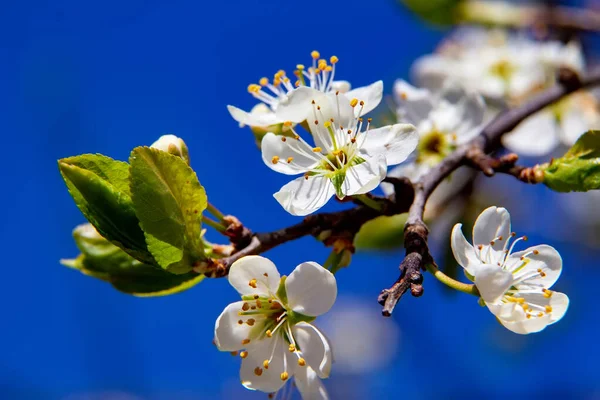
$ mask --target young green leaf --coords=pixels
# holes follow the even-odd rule
[[[59,168],[70,193],[74,199],[77,206],[92,225],[104,236],[117,246],[121,248],[133,257],[145,263],[154,264],[153,258],[147,249],[144,236],[134,210],[128,185],[128,164],[100,155],[87,154],[58,160]]]
[[[539,166],[539,170],[543,172],[543,181],[547,186],[556,191],[563,192],[580,191],[581,192],[600,189],[600,131],[589,131],[580,137],[568,152],[562,157],[554,160],[550,163]]]
[[[191,272],[186,274],[176,275],[154,266],[142,263],[134,259],[99,235],[95,229],[88,223],[77,227],[73,233],[76,242],[82,253],[76,259],[60,260],[63,265],[76,269],[87,275],[92,276],[110,283],[117,289],[123,292],[137,296],[145,297],[162,296],[180,292],[194,286],[203,280],[204,276]]]
[[[188,273],[195,263],[206,258],[201,233],[202,213],[207,206],[207,197],[204,189],[200,184],[195,173],[184,160],[163,151],[147,147],[138,147],[131,152],[130,161],[131,190],[134,207],[145,235],[149,250],[161,267],[173,273]]]

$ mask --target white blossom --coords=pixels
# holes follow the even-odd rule
[[[383,84],[381,80],[370,85],[350,90],[351,86],[348,81],[334,81],[338,57],[334,56],[330,57],[329,62],[321,58],[320,52],[314,51],[310,54],[312,58],[312,66],[307,69],[304,65],[298,64],[294,73],[296,81],[293,83],[284,70],[279,70],[274,76],[272,81],[265,77],[261,78],[258,84],[249,84],[248,92],[260,101],[249,113],[231,105],[227,106],[231,116],[243,126],[248,126],[266,129],[275,125],[281,124],[286,121],[277,116],[276,112],[280,103],[286,100],[288,95],[298,87],[307,87],[324,93],[337,92],[343,93],[349,99],[356,98],[369,99],[369,106],[365,109],[365,113],[371,110],[380,102],[383,92]]]
[[[291,175],[304,174],[298,178],[285,185],[273,196],[290,214],[303,216],[318,210],[335,194],[339,199],[352,195],[364,194],[376,188],[386,175],[388,166],[401,163],[412,153],[419,141],[414,125],[398,124],[375,129],[370,129],[371,119],[364,121],[362,117],[366,110],[374,108],[378,99],[369,98],[365,100],[354,98],[350,100],[339,92],[325,94],[307,87],[302,87],[293,91],[284,102],[280,103],[277,115],[283,118],[294,137],[283,137],[268,133],[264,136],[261,147],[263,159],[267,166],[280,173]],[[303,139],[293,127],[293,123],[305,120],[306,119],[314,140],[314,145]]]
[[[427,89],[416,88],[402,80],[397,80],[394,86],[394,96],[397,106],[397,115],[398,119],[415,125],[420,138],[418,146],[411,160],[393,169],[388,175],[392,177],[406,177],[415,182],[422,178],[438,163],[458,146],[467,142],[479,134],[483,123],[486,110],[485,103],[480,95],[467,89],[453,81],[447,80],[439,92],[433,93]],[[442,182],[435,192],[436,203],[444,203],[467,183],[472,176],[466,169],[459,173],[455,173],[449,179]],[[391,194],[393,189],[391,185],[383,182],[382,187],[385,194]],[[431,209],[436,207],[427,207]]]
[[[580,46],[576,41],[566,44],[555,41],[541,41],[533,40],[522,34],[510,34],[502,30],[464,29],[459,31],[444,43],[437,53],[425,56],[415,62],[413,73],[418,84],[432,88],[439,88],[447,78],[460,80],[471,89],[479,92],[490,100],[500,103],[519,101],[533,92],[554,83],[555,77],[559,67],[567,67],[577,72],[583,72],[584,62]]]
[[[597,99],[587,92],[582,91],[565,98],[526,119],[510,133],[503,136],[502,142],[507,148],[520,154],[532,156],[542,156],[548,154],[560,144],[571,147],[581,135],[590,130],[600,128],[600,109]]]
[[[562,269],[562,260],[560,255],[553,247],[546,245],[537,245],[520,252],[513,252],[516,243],[527,238],[522,237],[510,242],[516,235],[511,233],[510,216],[506,208],[490,207],[482,212],[476,221],[473,230],[473,245],[467,242],[461,230],[462,224],[456,224],[452,232],[451,243],[453,254],[457,261],[465,270],[467,277],[474,281],[483,301],[488,308],[506,328],[516,333],[525,334],[537,332],[558,321],[565,315],[570,300],[565,294],[549,290],[559,277]]]
[[[305,399],[327,399],[328,397],[320,379],[329,377],[332,360],[332,350],[328,340],[311,322],[318,316],[327,312],[334,304],[337,294],[336,278],[330,272],[314,262],[306,262],[298,265],[288,277],[281,277],[275,265],[268,259],[258,256],[247,256],[235,262],[229,270],[229,283],[242,295],[242,300],[228,305],[217,320],[215,327],[215,343],[220,351],[239,352],[242,359],[240,374],[241,382],[246,388],[270,393],[279,391],[290,378],[294,377],[296,385]]]

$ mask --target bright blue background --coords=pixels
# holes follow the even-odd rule
[[[58,265],[58,259],[77,255],[70,234],[74,226],[85,221],[68,195],[55,164],[58,158],[95,151],[125,160],[133,146],[150,144],[163,133],[175,133],[185,139],[191,151],[192,163],[214,204],[238,217],[254,230],[271,230],[299,221],[277,206],[271,195],[289,179],[264,167],[249,130],[240,130],[224,108],[229,103],[248,109],[255,103],[245,90],[248,84],[283,67],[289,71],[298,63],[308,64],[310,50],[340,57],[338,76],[358,86],[383,78],[388,91],[395,77],[405,77],[414,58],[432,50],[443,34],[425,28],[391,0],[302,3],[271,0],[207,2],[189,1],[41,1],[1,3],[0,8],[0,124],[3,149],[1,242],[3,247],[0,334],[0,399],[76,399],[117,398],[115,393],[129,393],[145,399],[196,399],[227,398],[241,394],[260,399],[265,395],[246,392],[237,383],[238,362],[211,345],[213,322],[225,305],[237,297],[225,280],[208,281],[186,293],[164,298],[140,299],[121,294],[108,285]],[[566,265],[558,288],[569,293],[572,307],[562,322],[540,334],[523,337],[508,333],[468,295],[447,296],[438,283],[426,276],[425,297],[404,299],[392,318],[402,331],[402,343],[393,363],[358,378],[335,373],[326,383],[335,398],[346,392],[348,398],[497,398],[517,394],[530,398],[600,395],[600,375],[598,371],[597,313],[598,251],[556,240],[556,236],[573,236],[574,229],[554,204],[557,196],[542,188],[522,187],[508,179],[494,178],[493,184],[505,182],[503,196],[493,204],[510,205],[516,196],[527,196],[531,205],[512,215],[518,231],[530,233],[531,243],[548,242],[561,250]],[[396,279],[400,253],[379,256],[364,253],[355,257],[352,268],[339,274],[339,292],[356,294],[378,314],[377,293]],[[308,258],[323,262],[328,253],[313,238],[306,238],[268,253],[285,273]],[[91,393],[110,393],[104,397],[87,396]],[[551,242],[544,233],[557,232]]]

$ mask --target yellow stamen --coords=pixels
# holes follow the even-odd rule
[[[293,157],[289,157],[288,156],[287,161],[288,164],[292,162],[293,161]]]
[[[322,148],[320,147],[314,147],[312,150],[313,152],[318,153],[322,151]]]
[[[304,358],[299,358],[298,361],[298,365],[301,366],[305,366],[306,364],[306,362]]]
[[[290,352],[294,352],[296,349],[295,345],[294,344],[290,344],[288,349],[289,349]]]
[[[266,332],[266,336],[270,338],[271,336],[272,338],[272,332],[271,330],[267,330]]]
[[[273,164],[277,164],[278,163],[280,159],[279,156],[273,156],[271,161],[272,161]],[[254,287],[250,282],[249,285],[251,286],[255,288],[256,288],[256,280],[254,280]]]
[[[552,296],[553,292],[547,289],[543,289],[544,297],[546,298],[550,298]]]
[[[266,369],[270,368],[269,367],[269,362],[268,360],[264,360],[263,363],[263,367]]]
[[[241,341],[242,345],[246,345],[250,343],[250,339],[245,339]]]
[[[268,85],[269,81],[267,77],[264,77],[259,80],[259,84],[262,86],[264,86]]]
[[[253,326],[255,323],[255,319],[251,319],[253,318],[249,319],[245,322],[250,326]]]
[[[334,55],[330,57],[330,62],[331,64],[335,64],[339,61],[338,57]]]
[[[354,98],[350,101],[350,103],[351,107],[355,107],[358,103],[358,99]]]
[[[286,372],[282,372],[284,373],[281,373],[280,377],[282,381],[285,381],[289,378],[289,374]]]
[[[244,303],[242,307],[243,312],[244,311],[248,311],[248,310],[250,307],[248,303]]]
[[[545,310],[547,313],[551,313],[553,310],[553,308],[551,306],[547,305],[546,307],[545,305]]]
[[[241,352],[240,353],[240,357],[244,359],[245,358],[248,356],[248,351],[243,351]]]
[[[311,57],[316,60],[317,59],[320,57],[320,53],[316,50],[311,52]]]
[[[254,371],[255,375],[260,376],[262,375],[263,371],[260,367],[256,367]]]
[[[248,284],[249,284],[249,286],[256,289],[257,287],[257,280],[255,279],[251,279]],[[280,157],[275,156],[274,157],[272,160],[272,162],[277,163],[274,161],[275,157],[276,157],[278,162],[279,158]]]

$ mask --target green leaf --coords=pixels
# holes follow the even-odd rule
[[[436,25],[447,26],[458,22],[459,6],[464,0],[400,0],[403,4],[425,21]]]
[[[543,174],[543,183],[552,189],[559,192],[566,192],[577,191],[582,192],[600,189],[600,131],[589,131],[580,137],[568,152],[562,157],[554,160],[550,163],[537,167]]]
[[[70,193],[74,199],[77,206],[92,225],[105,237],[112,243],[121,248],[133,257],[145,263],[154,264],[154,260],[146,246],[144,235],[141,229],[131,200],[128,179],[128,164],[100,155],[88,154],[59,160],[59,168]]]
[[[392,216],[382,216],[369,221],[363,225],[355,237],[354,242],[355,247],[359,250],[389,250],[401,248],[403,244],[404,234],[404,228],[407,218],[407,214],[401,214]]]
[[[202,212],[207,208],[207,197],[204,189],[200,184],[194,171],[179,157],[148,147],[138,147],[130,154],[130,169],[132,197],[136,212],[145,235],[148,248],[160,266],[174,273],[188,273],[196,262],[206,259],[201,232]]]
[[[98,234],[91,225],[85,224],[76,228],[73,233],[76,242],[82,253],[76,259],[60,260],[63,265],[76,269],[85,274],[109,282],[117,289],[123,292],[137,296],[145,297],[162,296],[180,292],[194,286],[204,279],[204,275],[199,275],[192,272],[187,274],[175,275],[154,266],[142,263],[136,260]]]

